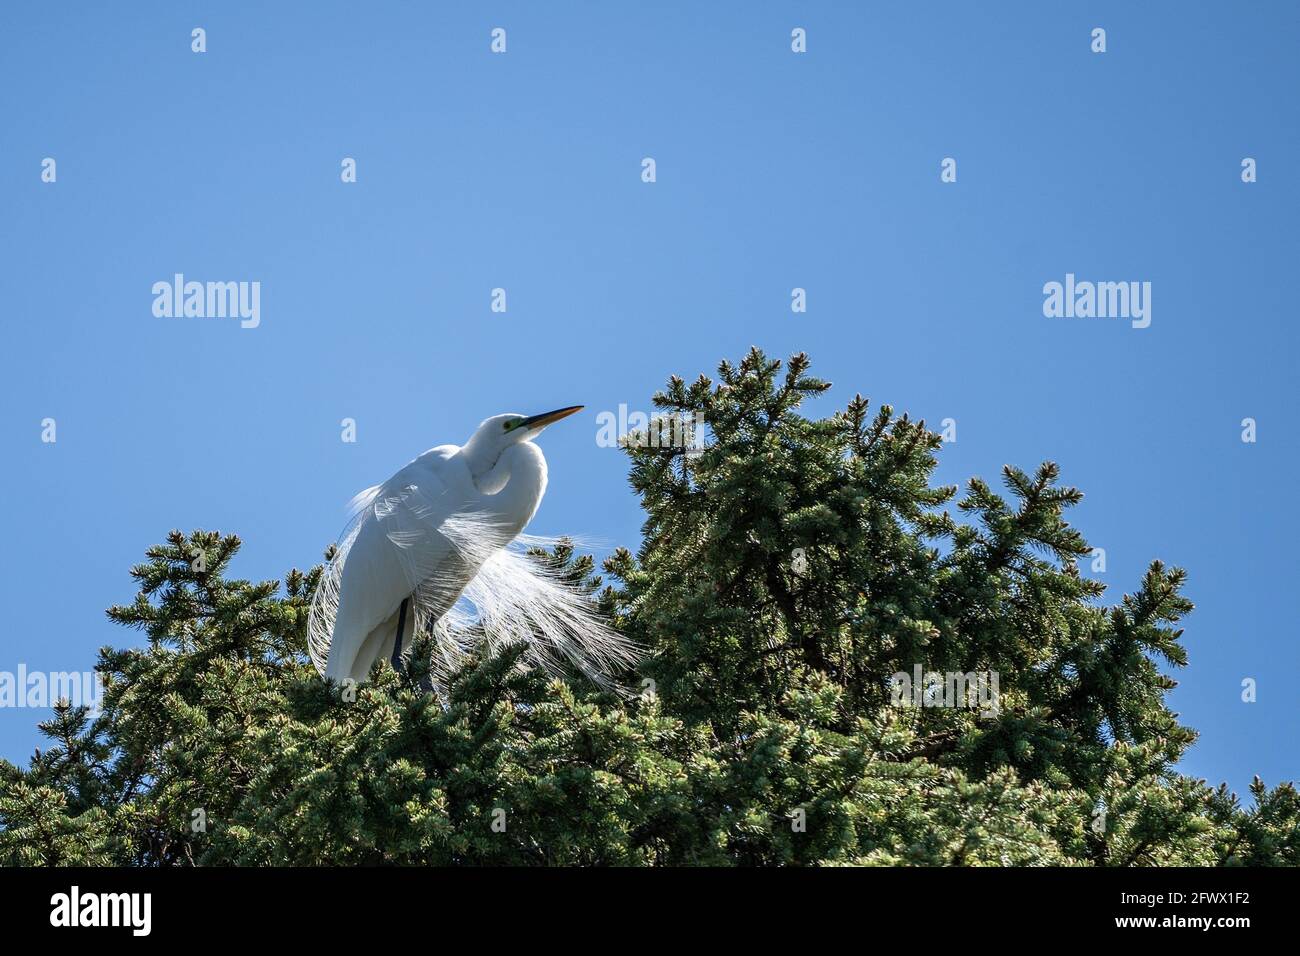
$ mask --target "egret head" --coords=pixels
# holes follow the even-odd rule
[[[483,421],[464,447],[470,458],[482,467],[491,467],[507,447],[536,438],[548,425],[582,410],[585,406],[569,406],[545,413],[529,416],[513,413],[497,415]]]

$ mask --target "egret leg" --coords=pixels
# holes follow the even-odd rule
[[[399,611],[396,635],[391,661],[393,667],[399,674],[403,672],[402,660],[403,640],[407,617],[409,609],[410,597],[402,601]]]
[[[410,608],[410,597],[403,600],[399,609],[396,636],[391,661],[393,667],[398,673],[405,674],[406,670],[403,664],[403,657],[402,653],[407,619]],[[420,682],[421,689],[432,694],[434,688],[431,676],[427,674]]]

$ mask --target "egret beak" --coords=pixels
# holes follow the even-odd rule
[[[571,406],[529,417],[523,420],[521,427],[532,429],[539,429],[582,410],[586,406]]]

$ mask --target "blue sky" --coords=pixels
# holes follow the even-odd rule
[[[462,441],[485,416],[583,403],[589,409],[544,436],[552,483],[532,529],[636,546],[641,518],[620,452],[596,445],[598,411],[649,408],[649,396],[672,372],[691,378],[755,344],[778,356],[804,350],[836,388],[812,410],[826,414],[858,391],[929,421],[957,420],[957,442],[943,446],[939,479],[951,482],[1052,458],[1087,495],[1074,520],[1106,553],[1111,598],[1134,588],[1152,557],[1187,567],[1194,601],[1174,708],[1203,735],[1184,768],[1242,791],[1255,772],[1274,783],[1297,772],[1296,510],[1286,503],[1296,470],[1295,297],[1300,8],[1293,4],[787,3],[204,4],[171,2],[14,7],[0,36],[0,272],[7,309],[0,400],[1,490],[12,514],[0,575],[5,624],[0,670],[86,670],[99,646],[138,640],[107,622],[102,609],[134,595],[127,569],[172,527],[233,530],[246,541],[235,571],[260,580],[313,564],[341,528],[346,499],[432,445]],[[180,271],[190,279],[261,282],[261,324],[154,317],[151,285]],[[1044,317],[1042,285],[1065,278],[1152,282],[1152,323]],[[0,708],[0,756],[25,759],[45,712]],[[507,30],[507,54],[489,52],[492,28]],[[808,53],[790,52],[792,28],[807,29]],[[942,158],[957,159],[957,183],[940,183]],[[1241,182],[1242,158],[1258,160],[1258,183]],[[489,311],[492,288],[506,288],[508,312]],[[340,182],[342,158],[356,158],[358,182]],[[1258,420],[1258,442],[1241,442],[1241,419]],[[807,289],[807,313],[790,312],[793,287]],[[1241,702],[1242,678],[1258,680],[1258,702]],[[1090,52],[1092,28],[1107,29],[1107,52]],[[207,30],[207,53],[191,53],[192,28]],[[342,418],[357,420],[357,443],[340,441]],[[641,182],[642,158],[656,159],[657,183]],[[57,444],[40,441],[45,417],[57,420]],[[43,158],[57,160],[57,182],[41,182]]]

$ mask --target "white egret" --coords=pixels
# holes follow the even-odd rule
[[[521,545],[554,543],[521,534],[537,510],[547,485],[547,462],[534,440],[546,426],[582,409],[574,405],[538,415],[501,414],[485,420],[463,447],[444,445],[427,450],[382,484],[366,489],[353,499],[351,520],[320,583],[310,613],[308,630],[311,659],[325,678],[366,680],[375,661],[388,659],[399,668],[417,633],[424,631],[432,637],[432,672],[440,684],[476,647],[526,642],[525,660],[557,673],[570,663],[601,683],[637,658],[634,645],[604,625],[585,593],[523,553]]]

